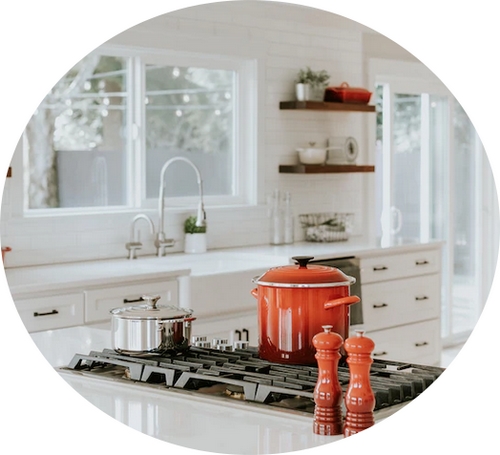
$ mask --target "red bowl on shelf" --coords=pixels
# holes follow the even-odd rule
[[[345,81],[338,87],[328,87],[325,89],[324,102],[339,102],[344,103],[363,104],[367,104],[370,100],[372,93],[366,89],[362,88],[357,88],[351,87]]]

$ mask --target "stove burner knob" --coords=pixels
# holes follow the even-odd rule
[[[219,345],[227,345],[229,344],[229,340],[226,338],[216,338],[212,339],[212,347],[216,347],[215,348]]]
[[[249,342],[247,341],[235,341],[233,344],[234,349],[238,349],[243,350],[248,349],[249,345]]]
[[[208,341],[195,341],[194,344],[195,347],[207,348],[211,348],[211,343]]]
[[[232,351],[233,349],[233,347],[229,344],[219,344],[215,346],[216,349],[222,351]]]
[[[192,343],[196,345],[197,342],[205,342],[207,341],[207,337],[205,336],[192,336]]]

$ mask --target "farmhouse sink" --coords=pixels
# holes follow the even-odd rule
[[[285,258],[277,261],[277,257],[261,254],[247,253],[219,252],[209,252],[201,254],[177,254],[167,255],[161,258],[153,257],[139,258],[132,263],[141,268],[146,267],[153,267],[166,270],[171,269],[190,269],[190,275],[195,276],[207,275],[268,268],[278,265],[283,265],[287,263]]]

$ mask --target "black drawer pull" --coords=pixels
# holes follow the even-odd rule
[[[375,266],[374,268],[373,266],[373,271],[381,271],[386,270],[389,268],[385,266]]]
[[[429,344],[429,343],[425,341],[423,342],[415,343],[415,347],[421,347],[425,346]]]
[[[384,303],[380,303],[382,304],[373,304],[373,308],[383,308],[388,306],[388,304]]]
[[[44,316],[55,315],[60,313],[58,311],[54,309],[55,310],[51,310],[53,311],[43,313],[35,312],[33,314],[34,317]]]
[[[415,299],[417,301],[421,301],[429,299],[429,297],[427,296],[416,296]]]
[[[244,328],[243,327],[242,331],[245,335],[245,339],[246,337],[245,341],[249,341],[249,330]]]
[[[124,304],[130,303],[134,303],[143,302],[144,300],[141,296],[140,298],[134,299],[128,299],[124,298],[123,301]]]
[[[374,353],[373,354],[374,357],[380,356],[384,356],[388,354],[386,351],[383,351]]]
[[[416,262],[415,260],[415,265],[425,265],[429,264],[429,261],[425,260],[417,260]]]

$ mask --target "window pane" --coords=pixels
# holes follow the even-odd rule
[[[234,172],[234,109],[236,75],[234,71],[208,69],[204,68],[146,65],[146,198],[157,198],[160,179],[160,169],[167,160],[175,156],[182,156],[191,160],[199,169],[202,175],[205,195],[235,195]],[[175,163],[178,168],[170,170],[166,178],[166,193],[168,197],[197,195],[198,191],[197,183],[192,170],[182,163]]]
[[[394,121],[393,128],[394,134],[393,138],[394,142],[393,167],[394,184],[393,188],[394,234],[398,237],[409,239],[420,239],[420,195],[421,183],[420,179],[421,159],[421,95],[395,94],[394,105]]]
[[[454,139],[454,161],[455,183],[454,190],[455,194],[453,215],[455,228],[455,236],[453,249],[454,259],[454,271],[452,321],[452,330],[454,334],[472,330],[477,320],[481,303],[477,295],[480,283],[476,274],[480,267],[476,262],[477,254],[477,239],[480,234],[478,220],[474,215],[477,211],[476,189],[480,183],[476,181],[477,163],[477,152],[475,142],[475,131],[470,120],[459,103],[454,102]]]
[[[127,115],[127,60],[118,57],[89,55],[68,72],[53,88],[40,105],[28,124],[25,132],[28,145],[29,167],[28,204],[29,209],[68,207],[89,207],[125,204],[126,127]]]

